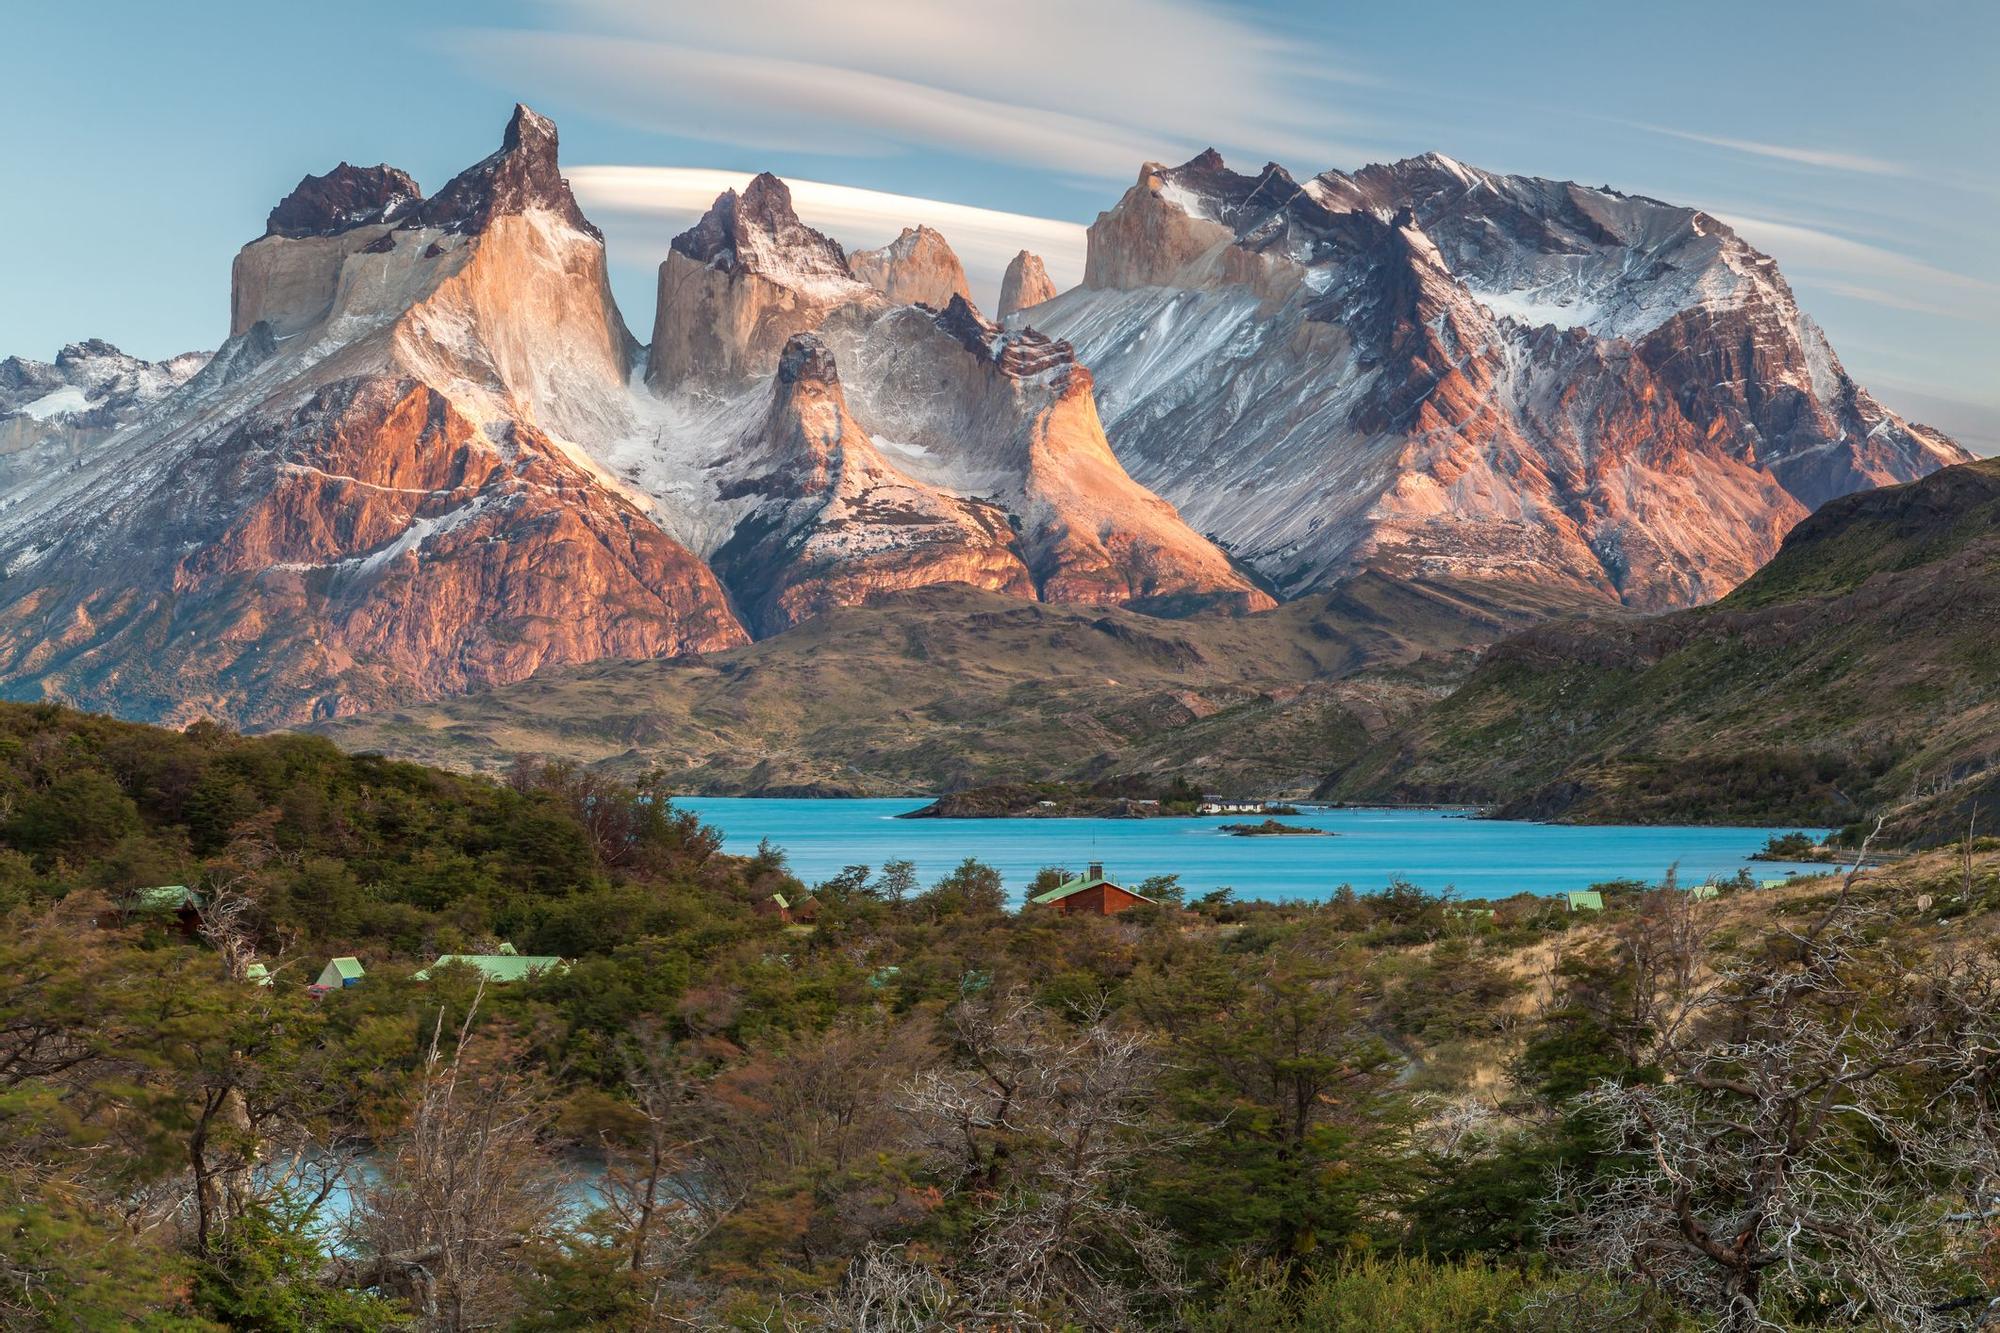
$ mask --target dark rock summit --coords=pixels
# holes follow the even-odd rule
[[[601,241],[602,233],[583,215],[558,164],[558,134],[554,122],[517,103],[498,150],[455,177],[417,212],[412,222],[453,232],[481,232],[497,216],[518,214],[539,208],[554,212],[579,231]]]
[[[813,383],[831,386],[839,384],[839,377],[833,353],[816,334],[799,332],[788,340],[781,353],[777,375],[778,383],[787,386],[803,383]]]
[[[423,201],[417,181],[401,170],[384,165],[357,167],[342,161],[334,170],[319,176],[308,175],[269,213],[265,235],[295,238],[330,236],[363,225],[397,221]]]
[[[670,249],[706,265],[727,270],[759,273],[777,280],[816,276],[852,279],[843,248],[831,238],[804,224],[797,215],[786,183],[770,173],[760,173],[739,193],[732,189],[721,194],[695,226],[673,238]]]

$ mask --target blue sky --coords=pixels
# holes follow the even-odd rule
[[[299,176],[343,160],[401,165],[430,190],[492,147],[515,99],[557,119],[568,166],[774,170],[787,177],[1080,224],[1111,204],[1146,157],[1178,162],[1211,142],[1241,167],[1276,158],[1300,175],[1437,149],[1475,165],[1612,186],[1710,209],[1773,254],[1854,374],[1897,409],[1951,431],[1982,453],[2000,449],[2000,119],[1991,87],[2000,61],[2000,5],[1981,0],[1616,3],[1229,3],[1224,0],[1013,0],[989,3],[579,0],[301,5],[219,0],[180,6],[104,0],[89,5],[24,5],[7,19],[14,54],[0,97],[10,131],[0,149],[0,351],[48,357],[65,341],[100,335],[145,356],[214,345],[226,330],[229,259]],[[650,272],[705,177],[673,173],[630,180],[679,182],[680,197],[620,198],[600,171],[584,204],[608,226],[620,304],[642,338],[651,320]],[[845,213],[835,232],[851,244],[887,241],[911,203]],[[959,211],[976,281],[1011,224]]]

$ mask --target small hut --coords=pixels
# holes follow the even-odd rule
[[[1110,916],[1137,906],[1151,905],[1154,901],[1108,880],[1102,863],[1091,863],[1084,875],[1065,882],[1030,899],[1032,905],[1050,907],[1064,915],[1085,915]]]
[[[1566,894],[1567,910],[1572,913],[1585,911],[1594,912],[1601,912],[1604,906],[1601,892],[1594,890],[1571,891]]]
[[[820,913],[820,906],[815,898],[809,894],[794,900],[781,893],[774,892],[753,905],[753,910],[757,915],[774,916],[785,924],[812,924]]]
[[[414,974],[413,980],[421,982],[428,981],[435,970],[452,965],[465,965],[475,969],[491,984],[505,984],[527,980],[539,975],[567,971],[568,963],[559,956],[520,955],[508,944],[502,943],[497,953],[480,955],[448,954],[440,956],[428,967]]]

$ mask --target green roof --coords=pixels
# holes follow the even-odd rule
[[[1571,891],[1566,895],[1569,911],[1585,910],[1600,911],[1604,908],[1601,892],[1594,890],[1586,891]]]
[[[1100,874],[1092,876],[1080,876],[1031,898],[1032,903],[1038,905],[1051,904],[1100,885],[1117,889],[1143,901],[1151,901],[1112,881],[1106,876]]]
[[[1759,889],[1770,889],[1782,887],[1789,882],[1787,878],[1765,878],[1760,881]]]
[[[464,964],[477,969],[489,980],[498,983],[524,980],[534,973],[566,970],[565,961],[557,956],[532,956],[512,954],[466,955],[462,954],[441,955],[431,966],[415,974],[414,980],[427,981],[432,970],[454,964]]]
[[[1702,884],[1689,887],[1688,893],[1693,900],[1699,901],[1715,899],[1719,896],[1719,888],[1713,884]]]
[[[773,893],[770,895],[770,899],[776,906],[782,910],[789,910],[790,904],[786,897],[781,893]]]
[[[186,907],[200,908],[201,897],[182,884],[137,889],[124,900],[124,911],[143,913],[175,913]]]

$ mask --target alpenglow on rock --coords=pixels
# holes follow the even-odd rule
[[[972,299],[962,264],[943,236],[928,226],[904,229],[894,242],[880,249],[856,251],[847,258],[853,275],[877,289],[896,304],[923,304],[942,310],[955,297]]]
[[[1090,227],[1085,285],[1036,307],[1033,326],[1071,342],[1094,373],[1109,435],[1127,469],[1287,592],[1322,586],[1358,568],[1568,584],[1647,609],[1700,603],[1727,591],[1772,555],[1785,531],[1819,502],[1859,488],[1912,478],[1969,456],[1938,432],[1900,420],[1852,381],[1769,260],[1708,214],[1606,189],[1483,172],[1435,155],[1299,182],[1275,164],[1239,175],[1211,150],[1176,168],[1147,163],[1137,183]]]
[[[999,296],[998,315],[1004,320],[1018,311],[1040,304],[1055,297],[1057,292],[1040,257],[1023,249],[1015,255],[1004,272]]]
[[[978,312],[945,237],[921,227],[855,257],[798,218],[785,183],[767,174],[723,195],[666,253],[651,347],[639,347],[610,297],[603,242],[562,179],[555,126],[517,106],[499,148],[429,196],[396,168],[341,166],[298,183],[233,262],[230,335],[215,354],[147,364],[96,342],[65,349],[55,362],[0,361],[0,690],[155,719],[285,725],[515,682],[548,665],[726,649],[843,606],[950,582],[1046,602],[1246,613],[1363,570],[1531,585],[1535,605],[1597,598],[1650,608],[1706,601],[1743,578],[1812,504],[1966,456],[1938,433],[1902,422],[1852,382],[1769,262],[1708,215],[1606,190],[1479,172],[1437,156],[1297,182],[1277,166],[1240,176],[1210,152],[1176,169],[1154,165],[1092,226],[1085,285],[1057,296],[1033,254],[1010,264],[1001,323]]]
[[[626,381],[637,351],[609,296],[601,239],[584,224],[557,169],[554,126],[518,107],[501,148],[424,202],[401,172],[344,170],[304,181],[234,264],[233,334],[208,364],[145,420],[52,467],[49,444],[1,459],[7,507],[0,519],[0,679],[14,697],[51,696],[140,718],[184,720],[206,715],[249,726],[291,723],[519,679],[550,663],[702,651],[746,641],[713,574],[591,463],[586,445],[630,432],[633,411]]]
[[[675,238],[661,270],[661,300],[647,376],[660,411],[657,424],[602,455],[605,466],[658,499],[661,522],[713,562],[757,633],[775,632],[811,614],[896,589],[950,581],[1052,601],[1257,610],[1274,603],[1215,546],[1125,473],[1103,438],[1088,374],[1065,343],[988,324],[972,307],[947,242],[937,232],[913,228],[863,262],[875,283],[862,283],[838,244],[799,221],[782,181],[760,175],[740,194],[725,191],[696,225]]]

